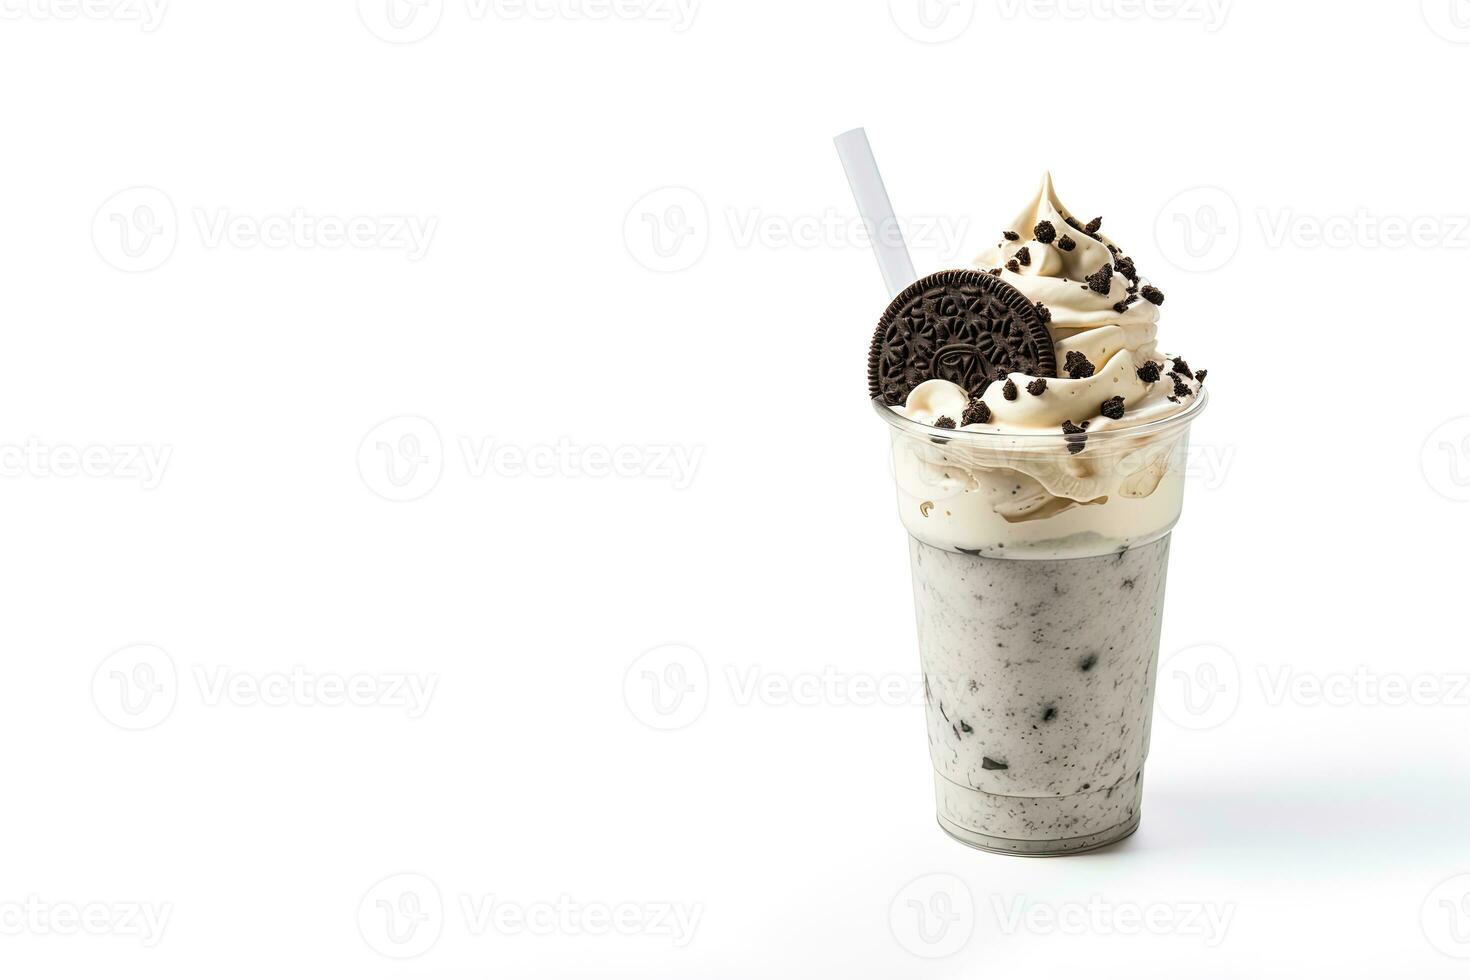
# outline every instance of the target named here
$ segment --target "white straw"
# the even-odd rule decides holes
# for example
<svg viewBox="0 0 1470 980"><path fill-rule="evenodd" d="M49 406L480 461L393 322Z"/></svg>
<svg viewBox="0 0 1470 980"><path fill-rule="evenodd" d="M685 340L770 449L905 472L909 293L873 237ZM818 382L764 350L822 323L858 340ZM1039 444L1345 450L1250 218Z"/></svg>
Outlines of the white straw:
<svg viewBox="0 0 1470 980"><path fill-rule="evenodd" d="M896 295L917 279L913 265L864 129L858 128L837 136L834 141L857 205L858 212L866 227L873 249L890 296Z"/></svg>

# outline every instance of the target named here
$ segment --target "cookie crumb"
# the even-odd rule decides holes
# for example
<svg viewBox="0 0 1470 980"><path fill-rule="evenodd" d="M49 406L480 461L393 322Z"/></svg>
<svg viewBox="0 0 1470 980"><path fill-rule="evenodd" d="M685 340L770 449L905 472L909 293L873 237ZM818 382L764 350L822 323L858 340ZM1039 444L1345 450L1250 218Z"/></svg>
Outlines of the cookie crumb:
<svg viewBox="0 0 1470 980"><path fill-rule="evenodd" d="M1077 244L1075 240L1068 235L1063 234L1056 242L1056 247L1065 252L1070 252L1074 250Z"/></svg>
<svg viewBox="0 0 1470 980"><path fill-rule="evenodd" d="M1159 381L1161 376L1159 363L1149 361L1137 370L1137 375L1140 380L1150 384Z"/></svg>
<svg viewBox="0 0 1470 980"><path fill-rule="evenodd" d="M1144 298L1156 306L1162 306L1165 299L1163 292L1151 285L1143 286L1141 291Z"/></svg>
<svg viewBox="0 0 1470 980"><path fill-rule="evenodd" d="M1019 273L1020 264L1017 259L1013 258L1006 263L1006 269L1014 273Z"/></svg>
<svg viewBox="0 0 1470 980"><path fill-rule="evenodd" d="M1195 372L1195 379L1201 387L1203 386L1208 373L1208 369L1201 369Z"/></svg>
<svg viewBox="0 0 1470 980"><path fill-rule="evenodd" d="M1057 233L1053 224L1049 221L1043 220L1036 225L1033 231L1034 239L1043 244L1051 244L1056 238Z"/></svg>
<svg viewBox="0 0 1470 980"><path fill-rule="evenodd" d="M935 420L934 426L939 428L950 429L956 428L956 423L952 418L942 415Z"/></svg>
<svg viewBox="0 0 1470 980"><path fill-rule="evenodd" d="M973 397L963 412L962 421L964 425L979 424L986 424L991 420L992 414L986 402Z"/></svg>
<svg viewBox="0 0 1470 980"><path fill-rule="evenodd" d="M1114 420L1123 419L1125 407L1123 396L1114 396L1104 401L1101 406L1100 410L1100 414L1105 417Z"/></svg>
<svg viewBox="0 0 1470 980"><path fill-rule="evenodd" d="M1019 388L1013 380L1006 378L1002 391L1003 397L1009 401L1014 401L1018 399L1019 395Z"/></svg>
<svg viewBox="0 0 1470 980"><path fill-rule="evenodd" d="M1105 263L1099 270L1086 279L1087 287L1098 294L1107 295L1110 291L1113 272L1112 266Z"/></svg>
<svg viewBox="0 0 1470 980"><path fill-rule="evenodd" d="M1052 314L1044 304L1036 303L1035 308L1042 323L1045 324L1051 322Z"/></svg>
<svg viewBox="0 0 1470 980"><path fill-rule="evenodd" d="M1002 232L1005 240L1013 242L1018 241L1020 238L1019 233L1009 230Z"/></svg>
<svg viewBox="0 0 1470 980"><path fill-rule="evenodd" d="M1067 353L1064 366L1070 377L1074 379L1083 379L1094 376L1095 367L1081 352L1073 350Z"/></svg>
<svg viewBox="0 0 1470 980"><path fill-rule="evenodd" d="M1103 221L1102 216L1092 218L1082 230L1089 235L1095 235L1101 228Z"/></svg>
<svg viewBox="0 0 1470 980"><path fill-rule="evenodd" d="M1047 382L1045 378L1038 377L1032 380L1027 386L1027 392L1034 396L1039 396L1043 394L1047 387Z"/></svg>
<svg viewBox="0 0 1470 980"><path fill-rule="evenodd" d="M1023 245L1015 254L1015 259L1023 266L1030 266L1031 258L1029 247Z"/></svg>
<svg viewBox="0 0 1470 980"><path fill-rule="evenodd" d="M1192 376L1192 372L1187 362L1180 356L1171 358L1175 372L1187 376Z"/></svg>

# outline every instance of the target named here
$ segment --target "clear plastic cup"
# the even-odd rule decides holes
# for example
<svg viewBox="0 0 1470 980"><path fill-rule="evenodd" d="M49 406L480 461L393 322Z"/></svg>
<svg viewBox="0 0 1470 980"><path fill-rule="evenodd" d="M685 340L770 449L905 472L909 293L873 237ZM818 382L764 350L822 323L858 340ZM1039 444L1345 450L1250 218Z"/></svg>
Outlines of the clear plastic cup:
<svg viewBox="0 0 1470 980"><path fill-rule="evenodd" d="M1069 436L1057 433L1004 434L941 429L907 420L876 399L873 406L890 426L901 519L908 530L930 749L940 826L968 845L1003 853L1043 856L1081 852L1116 842L1136 830L1140 817L1143 767L1148 751L1170 532L1181 512L1189 429L1209 400L1204 390L1179 414L1166 419Z"/></svg>

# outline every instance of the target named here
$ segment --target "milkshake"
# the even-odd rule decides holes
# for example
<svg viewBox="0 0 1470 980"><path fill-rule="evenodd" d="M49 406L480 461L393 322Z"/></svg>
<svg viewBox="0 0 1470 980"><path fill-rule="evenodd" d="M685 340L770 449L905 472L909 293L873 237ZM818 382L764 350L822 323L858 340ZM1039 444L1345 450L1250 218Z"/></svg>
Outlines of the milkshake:
<svg viewBox="0 0 1470 980"><path fill-rule="evenodd" d="M1048 175L1036 196L969 270L948 270L919 280L898 295L880 321L870 352L869 383L874 407L890 427L901 520L907 529L939 825L969 845L1011 854L1057 855L1101 847L1130 835L1139 825L1171 530L1180 514L1188 430L1207 402L1204 373L1157 349L1156 326L1164 295L1101 230L1102 219L1081 220L1061 205Z"/></svg>

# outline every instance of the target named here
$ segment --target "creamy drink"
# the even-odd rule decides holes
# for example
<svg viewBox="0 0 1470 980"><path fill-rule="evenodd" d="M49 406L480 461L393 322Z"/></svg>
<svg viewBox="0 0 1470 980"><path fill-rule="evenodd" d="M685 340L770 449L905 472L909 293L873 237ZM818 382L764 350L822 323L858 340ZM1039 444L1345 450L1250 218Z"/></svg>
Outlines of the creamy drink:
<svg viewBox="0 0 1470 980"><path fill-rule="evenodd" d="M970 269L941 272L919 280L894 299L874 335L869 378L874 407L890 426L901 518L908 533L939 824L964 843L1011 854L1052 855L1092 849L1124 838L1138 827L1171 530L1180 513L1188 429L1205 404L1204 373L1159 352L1154 335L1164 294L1140 275L1131 259L1101 233L1101 219L1078 220L1060 204L1047 177L1035 199Z"/></svg>

